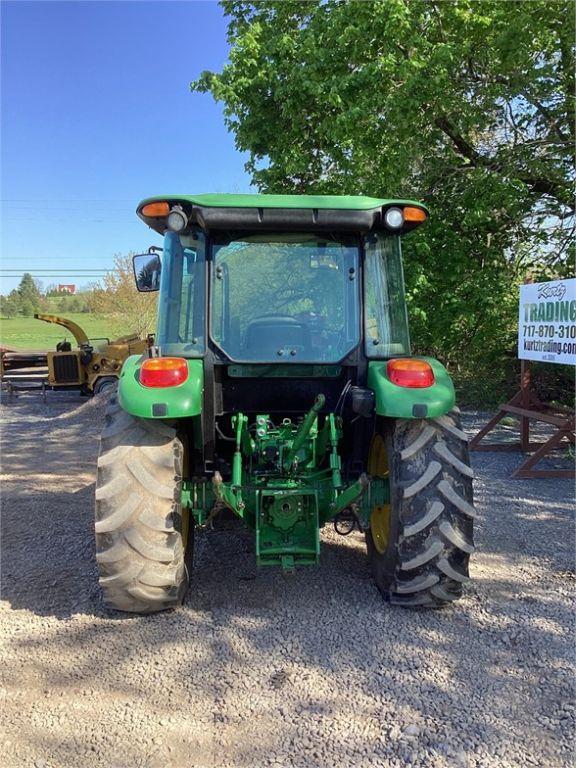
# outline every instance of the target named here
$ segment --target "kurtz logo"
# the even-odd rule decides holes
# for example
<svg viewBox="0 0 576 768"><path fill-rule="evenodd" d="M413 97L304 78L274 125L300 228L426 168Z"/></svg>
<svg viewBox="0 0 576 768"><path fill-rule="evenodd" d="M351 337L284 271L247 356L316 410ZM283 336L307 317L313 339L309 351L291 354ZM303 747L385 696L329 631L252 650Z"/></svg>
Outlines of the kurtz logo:
<svg viewBox="0 0 576 768"><path fill-rule="evenodd" d="M566 292L566 287L564 283L550 284L547 283L539 285L538 289L538 299L543 299L555 298L562 300Z"/></svg>

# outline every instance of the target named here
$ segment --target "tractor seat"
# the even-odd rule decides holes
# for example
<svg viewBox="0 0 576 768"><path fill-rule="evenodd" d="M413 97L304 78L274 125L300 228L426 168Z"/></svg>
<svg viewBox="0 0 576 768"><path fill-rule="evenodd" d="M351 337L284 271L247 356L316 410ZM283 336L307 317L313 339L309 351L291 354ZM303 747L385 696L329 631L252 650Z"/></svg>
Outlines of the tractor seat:
<svg viewBox="0 0 576 768"><path fill-rule="evenodd" d="M279 350L294 349L308 352L311 347L310 331L308 325L290 316L274 315L257 317L248 323L245 334L245 347L246 351L259 356L276 356Z"/></svg>

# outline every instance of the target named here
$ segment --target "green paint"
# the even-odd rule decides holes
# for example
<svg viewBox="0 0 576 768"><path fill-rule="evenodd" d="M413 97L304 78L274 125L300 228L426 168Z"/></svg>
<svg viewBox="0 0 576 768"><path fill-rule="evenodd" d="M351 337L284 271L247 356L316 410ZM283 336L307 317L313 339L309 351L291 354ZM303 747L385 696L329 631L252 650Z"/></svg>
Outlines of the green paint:
<svg viewBox="0 0 576 768"><path fill-rule="evenodd" d="M389 480L386 478L371 478L369 493L364 493L361 498L357 506L357 509L363 528L366 529L370 526L370 518L372 510L375 506L381 506L390 502L390 493Z"/></svg>
<svg viewBox="0 0 576 768"><path fill-rule="evenodd" d="M194 482L187 480L183 480L182 484L181 501L183 507L187 507L190 511L194 518L195 523L199 525L204 525L214 505L215 501L214 487L212 483L206 482Z"/></svg>
<svg viewBox="0 0 576 768"><path fill-rule="evenodd" d="M216 499L221 502L230 509L238 516L242 518L244 517L245 504L242 498L241 488L222 482L214 482L214 494Z"/></svg>
<svg viewBox="0 0 576 768"><path fill-rule="evenodd" d="M327 419L329 427L329 439L331 447L330 460L330 467L332 475L332 484L334 489L338 489L342 487L343 484L341 474L341 460L338 451L338 444L341 434L341 430L339 429L335 414L329 414Z"/></svg>
<svg viewBox="0 0 576 768"><path fill-rule="evenodd" d="M284 568L317 562L319 554L319 528L362 496L367 486L365 478L349 484L343 483L338 445L341 434L340 420L331 413L323 417L318 416L325 399L319 395L312 408L299 424L285 418L278 426L272 423L268 414L259 414L254 425L249 426L247 416L238 413L231 418L235 434L235 447L230 481L224 481L217 474L213 483L213 496L206 493L205 484L185 483L182 498L192 509L197 522L206 521L209 511L199 500L203 492L205 503L211 505L216 497L255 531L257 562L261 565L279 565ZM324 421L318 429L318 419Z"/></svg>
<svg viewBox="0 0 576 768"><path fill-rule="evenodd" d="M427 409L426 418L434 418L449 412L455 403L455 394L453 384L448 373L442 364L433 358L425 357L414 358L424 360L430 364L434 372L435 382L431 387L423 388L410 388L397 386L388 379L386 371L386 362L373 361L368 364L368 387L375 391L376 407L377 415L395 418L414 418L413 406L418 405L425 405Z"/></svg>
<svg viewBox="0 0 576 768"><path fill-rule="evenodd" d="M282 465L285 472L290 472L293 468L298 456L298 452L302 449L309 437L312 429L316 422L318 414L325 404L325 395L319 394L316 398L313 406L306 415L303 422L299 427L293 439L290 447L284 456Z"/></svg>
<svg viewBox="0 0 576 768"><path fill-rule="evenodd" d="M258 565L279 565L286 570L298 565L313 565L318 562L320 550L319 531L318 497L316 491L309 489L298 490L280 489L268 489L257 492L256 499L257 506L256 521L256 549Z"/></svg>
<svg viewBox="0 0 576 768"><path fill-rule="evenodd" d="M270 208L293 209L319 209L364 211L391 205L414 205L427 211L426 206L416 200L377 198L363 196L339 195L277 195L255 194L215 194L211 193L196 195L166 195L147 198L140 202L137 208L138 213L143 206L149 203L167 201L171 204L186 203L203 207L230 208Z"/></svg>
<svg viewBox="0 0 576 768"><path fill-rule="evenodd" d="M203 364L201 360L187 359L188 377L185 382L176 387L154 388L142 386L139 381L139 370L145 357L135 355L127 358L123 366L119 383L118 396L121 407L130 414L143 418L158 418L169 419L190 417L200 415L202 411L203 385ZM153 415L153 405L166 405L163 415Z"/></svg>
<svg viewBox="0 0 576 768"><path fill-rule="evenodd" d="M335 516L349 507L353 503L363 496L363 495L368 483L368 478L364 475L358 480L349 486L338 495L331 507L333 516Z"/></svg>

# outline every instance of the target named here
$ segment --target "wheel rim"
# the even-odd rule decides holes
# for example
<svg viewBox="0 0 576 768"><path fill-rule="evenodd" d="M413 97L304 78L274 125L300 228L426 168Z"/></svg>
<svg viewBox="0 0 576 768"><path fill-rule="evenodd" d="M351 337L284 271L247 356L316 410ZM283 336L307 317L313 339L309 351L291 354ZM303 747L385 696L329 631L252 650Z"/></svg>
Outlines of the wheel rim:
<svg viewBox="0 0 576 768"><path fill-rule="evenodd" d="M382 554L387 550L390 536L390 529L391 509L390 504L381 504L372 506L370 517L370 529L374 545L378 553ZM368 472L373 477L385 478L389 476L388 456L385 442L381 435L378 434L374 436L370 449L368 464Z"/></svg>
<svg viewBox="0 0 576 768"><path fill-rule="evenodd" d="M94 390L96 394L102 394L107 392L113 388L117 387L117 379L107 378L100 379L95 385Z"/></svg>
<svg viewBox="0 0 576 768"><path fill-rule="evenodd" d="M373 506L370 519L370 528L375 548L381 555L385 552L388 546L390 529L390 504Z"/></svg>

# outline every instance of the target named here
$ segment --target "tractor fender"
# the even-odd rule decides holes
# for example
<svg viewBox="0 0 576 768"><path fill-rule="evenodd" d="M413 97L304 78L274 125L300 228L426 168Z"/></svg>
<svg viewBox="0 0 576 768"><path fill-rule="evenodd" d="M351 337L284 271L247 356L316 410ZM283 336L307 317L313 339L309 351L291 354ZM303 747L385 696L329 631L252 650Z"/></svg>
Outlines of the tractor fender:
<svg viewBox="0 0 576 768"><path fill-rule="evenodd" d="M143 418L175 419L201 415L202 409L204 381L203 364L201 359L187 359L188 377L181 385L169 387L146 387L141 384L139 378L140 368L146 357L141 355L134 355L127 358L123 365L119 381L118 392L118 400L123 410L132 415Z"/></svg>
<svg viewBox="0 0 576 768"><path fill-rule="evenodd" d="M452 381L445 367L436 359L428 357L416 357L412 359L423 360L430 364L434 373L435 381L432 386L421 388L409 388L396 385L387 377L387 360L369 362L368 371L367 386L374 391L376 414L385 417L409 419L414 418L434 418L447 414L455 405L455 393Z"/></svg>

